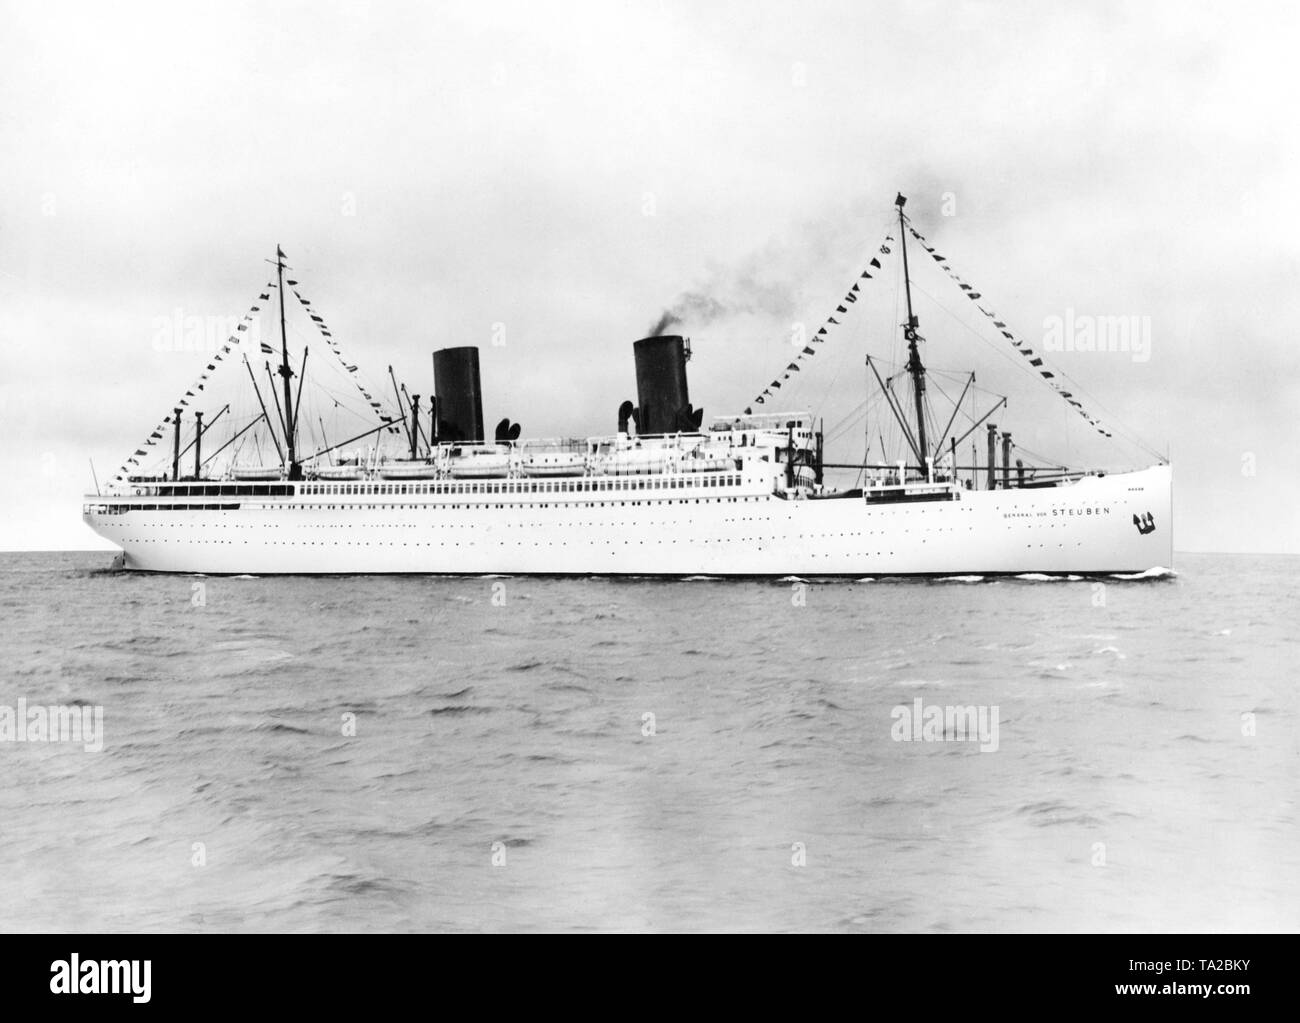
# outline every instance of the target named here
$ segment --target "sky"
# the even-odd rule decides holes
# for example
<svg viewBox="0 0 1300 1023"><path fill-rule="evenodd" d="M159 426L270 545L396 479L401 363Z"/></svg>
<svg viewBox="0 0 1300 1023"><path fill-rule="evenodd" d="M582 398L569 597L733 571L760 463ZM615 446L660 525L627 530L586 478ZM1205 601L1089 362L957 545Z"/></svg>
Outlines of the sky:
<svg viewBox="0 0 1300 1023"><path fill-rule="evenodd" d="M481 345L486 420L510 416L532 437L612 433L619 402L635 395L631 343L685 296L698 296L679 329L692 337L691 400L709 414L739 412L788 364L797 327L816 331L890 232L893 196L902 191L913 223L1018 335L1041 351L1053 318L1136 317L1150 338L1149 352L1042 351L1116 436L1107 442L1020 364L924 253L911 251L924 357L944 387L972 369L982 390L1010 399L997 418L1029 452L1113 470L1173 459L1177 550L1299 553L1296 407L1300 406L1300 230L1295 5L1167 3L414 3L3 3L0 22L0 549L100 548L80 518L82 495L114 473L203 369L205 356L157 341L172 322L224 326L262 291L277 243L340 344L374 386L385 386L389 364L414 393L431 392L430 352L449 345ZM856 459L876 423L852 418L869 391L863 354L899 360L897 250L872 288L781 397L826 421L833 458Z"/></svg>

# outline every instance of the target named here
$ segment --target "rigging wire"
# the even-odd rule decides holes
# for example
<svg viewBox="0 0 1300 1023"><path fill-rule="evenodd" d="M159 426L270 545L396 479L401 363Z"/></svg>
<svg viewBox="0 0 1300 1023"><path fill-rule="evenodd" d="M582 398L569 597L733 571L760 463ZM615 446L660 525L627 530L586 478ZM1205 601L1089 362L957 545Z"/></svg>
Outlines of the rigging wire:
<svg viewBox="0 0 1300 1023"><path fill-rule="evenodd" d="M1162 456L1155 450L1134 430L1118 417L1112 409L1098 399L1085 387L1054 363L1051 369L1056 377L1069 384L1071 390L1086 399L1094 406L1106 413L1113 434L1123 435L1119 438L1132 444L1158 461L1163 461ZM913 281L913 288L923 294L940 310L1001 357L1017 365L1021 371L1032 377L1041 385L1043 381L1042 377L1022 359L1015 358L1004 346L995 344L959 317L937 298Z"/></svg>

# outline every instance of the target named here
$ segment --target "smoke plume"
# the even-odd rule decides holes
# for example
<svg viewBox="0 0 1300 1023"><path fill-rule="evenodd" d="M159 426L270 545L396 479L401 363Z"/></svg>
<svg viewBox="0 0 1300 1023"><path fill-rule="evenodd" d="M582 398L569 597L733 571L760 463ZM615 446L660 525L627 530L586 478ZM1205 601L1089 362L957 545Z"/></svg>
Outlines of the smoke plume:
<svg viewBox="0 0 1300 1023"><path fill-rule="evenodd" d="M795 289L791 284L760 280L753 272L735 274L729 279L719 273L705 286L684 292L656 319L648 336L656 336L677 325L699 328L729 317L746 314L766 315L777 318L788 318L796 307Z"/></svg>

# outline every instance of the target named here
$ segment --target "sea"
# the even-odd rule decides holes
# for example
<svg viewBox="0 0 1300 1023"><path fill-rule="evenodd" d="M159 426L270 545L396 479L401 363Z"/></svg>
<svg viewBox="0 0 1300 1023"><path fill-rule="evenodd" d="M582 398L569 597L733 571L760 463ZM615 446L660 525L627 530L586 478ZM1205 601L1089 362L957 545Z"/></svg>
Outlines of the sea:
<svg viewBox="0 0 1300 1023"><path fill-rule="evenodd" d="M1172 570L1135 577L771 580L484 577L212 577L121 573L99 552L0 554L0 930L27 932L855 931L890 932L1290 931L1300 926L1300 722L1296 700L1300 558L1180 554Z"/></svg>

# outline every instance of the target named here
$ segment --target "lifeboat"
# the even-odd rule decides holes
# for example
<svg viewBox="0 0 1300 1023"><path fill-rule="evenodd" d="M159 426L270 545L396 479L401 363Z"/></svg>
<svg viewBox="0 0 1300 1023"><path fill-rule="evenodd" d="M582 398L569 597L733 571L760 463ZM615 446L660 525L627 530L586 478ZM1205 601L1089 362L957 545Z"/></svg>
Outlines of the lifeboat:
<svg viewBox="0 0 1300 1023"><path fill-rule="evenodd" d="M380 466L378 471L381 478L391 480L417 480L438 478L439 472L437 466L424 460L408 461L400 460L386 463Z"/></svg>
<svg viewBox="0 0 1300 1023"><path fill-rule="evenodd" d="M355 465L336 465L319 468L316 472L317 479L331 481L347 481L361 479L364 474L361 468Z"/></svg>
<svg viewBox="0 0 1300 1023"><path fill-rule="evenodd" d="M454 479L483 479L504 478L509 476L511 459L508 446L486 445L474 447L465 446L453 448L448 457L448 472Z"/></svg>
<svg viewBox="0 0 1300 1023"><path fill-rule="evenodd" d="M674 450L657 447L630 447L609 453L600 460L599 470L606 474L615 475L660 474L675 471L680 453Z"/></svg>
<svg viewBox="0 0 1300 1023"><path fill-rule="evenodd" d="M274 467L238 467L234 469L232 474L236 480L251 481L259 481L280 480L284 475L282 467Z"/></svg>
<svg viewBox="0 0 1300 1023"><path fill-rule="evenodd" d="M735 463L731 458L718 456L695 456L681 459L678 466L679 470L684 473L719 472L735 469Z"/></svg>
<svg viewBox="0 0 1300 1023"><path fill-rule="evenodd" d="M524 475L533 478L550 478L584 476L586 471L586 460L583 454L575 452L554 452L546 453L529 454L521 461L520 468Z"/></svg>

